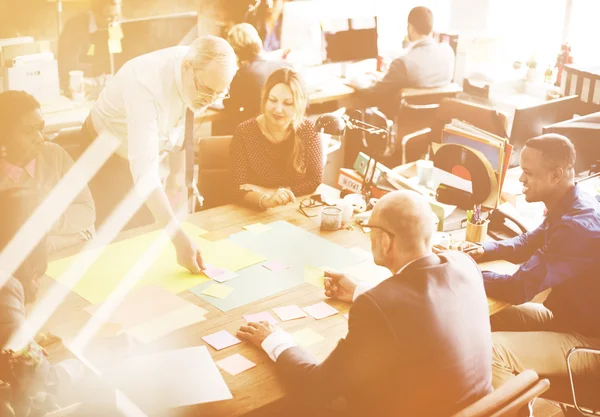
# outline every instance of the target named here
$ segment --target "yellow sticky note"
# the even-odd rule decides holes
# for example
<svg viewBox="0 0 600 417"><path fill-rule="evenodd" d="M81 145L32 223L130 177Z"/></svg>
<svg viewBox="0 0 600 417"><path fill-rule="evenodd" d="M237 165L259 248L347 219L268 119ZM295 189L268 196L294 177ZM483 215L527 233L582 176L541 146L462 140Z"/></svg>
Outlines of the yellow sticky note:
<svg viewBox="0 0 600 417"><path fill-rule="evenodd" d="M95 54L95 44L90 44L89 48L87 52L87 56L94 56Z"/></svg>
<svg viewBox="0 0 600 417"><path fill-rule="evenodd" d="M109 39L108 41L108 45L109 53L114 54L118 54L122 52L122 48L121 41L120 39Z"/></svg>
<svg viewBox="0 0 600 417"><path fill-rule="evenodd" d="M201 293L202 294L217 298L222 299L226 298L234 289L228 286L221 284L216 283L211 285L204 289Z"/></svg>
<svg viewBox="0 0 600 417"><path fill-rule="evenodd" d="M109 39L114 40L118 40L120 41L124 37L122 29L120 25L115 25L113 26L109 26L108 31L109 35Z"/></svg>
<svg viewBox="0 0 600 417"><path fill-rule="evenodd" d="M311 267L305 267L304 281L309 283L314 286L318 288L324 289L324 272L323 270Z"/></svg>
<svg viewBox="0 0 600 417"><path fill-rule="evenodd" d="M292 333L292 336L297 344L304 347L307 347L314 344L324 340L323 336L309 328L306 328L299 331Z"/></svg>
<svg viewBox="0 0 600 417"><path fill-rule="evenodd" d="M175 250L164 231L156 231L108 245L91 251L83 252L73 256L52 262L48 266L47 274L62 284L69 285L69 278L63 274L81 257L91 256L95 258L90 267L74 285L73 291L93 304L100 302L107 298L138 262L147 263L142 265L147 266L137 285L138 287L150 284L154 284L176 294L209 281L205 275L193 275L177 264ZM182 227L191 238L202 248L204 242L211 243L197 236L207 231L185 222ZM152 257L144 256L145 253L157 239L162 239L163 247L159 255Z"/></svg>
<svg viewBox="0 0 600 417"><path fill-rule="evenodd" d="M255 224L247 225L243 227L246 230L253 233L257 234L261 234L266 232L272 230L272 227L265 225L261 223L257 223Z"/></svg>

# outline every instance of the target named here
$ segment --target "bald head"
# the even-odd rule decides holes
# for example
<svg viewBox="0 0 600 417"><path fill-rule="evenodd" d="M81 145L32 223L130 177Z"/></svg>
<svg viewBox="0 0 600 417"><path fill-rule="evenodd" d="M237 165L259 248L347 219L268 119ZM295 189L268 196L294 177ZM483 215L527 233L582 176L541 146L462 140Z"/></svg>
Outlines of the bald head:
<svg viewBox="0 0 600 417"><path fill-rule="evenodd" d="M396 243L399 251L408 252L422 248L429 248L432 236L435 231L435 226L433 222L433 213L429 204L424 197L417 193L412 191L394 191L383 196L374 207L370 222L383 227L396 236Z"/></svg>

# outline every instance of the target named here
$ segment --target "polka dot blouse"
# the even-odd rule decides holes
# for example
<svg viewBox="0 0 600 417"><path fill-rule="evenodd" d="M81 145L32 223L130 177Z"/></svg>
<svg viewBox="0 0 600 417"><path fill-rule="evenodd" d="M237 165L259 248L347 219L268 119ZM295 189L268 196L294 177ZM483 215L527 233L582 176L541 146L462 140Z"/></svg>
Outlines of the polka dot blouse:
<svg viewBox="0 0 600 417"><path fill-rule="evenodd" d="M314 130L311 121L305 120L297 130L297 134L301 142L301 154L305 162L305 172L301 173L296 171L292 165L290 155L292 151L293 141L289 139L277 144L270 142L262 132L256 119L252 118L240 124L235 131L230 148L234 191L239 198L243 198L245 191L239 190L240 185L251 184L269 188L289 187L296 197L313 193L323 180L323 149L320 137Z"/></svg>

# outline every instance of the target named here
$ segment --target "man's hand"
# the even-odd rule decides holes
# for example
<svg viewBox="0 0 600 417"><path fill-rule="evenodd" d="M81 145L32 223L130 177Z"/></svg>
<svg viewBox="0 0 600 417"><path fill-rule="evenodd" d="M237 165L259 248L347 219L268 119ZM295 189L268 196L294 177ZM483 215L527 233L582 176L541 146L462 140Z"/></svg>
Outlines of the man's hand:
<svg viewBox="0 0 600 417"><path fill-rule="evenodd" d="M480 246L478 246L474 248L464 249L460 246L460 250L464 252L470 256L477 262L481 261L485 252L484 248Z"/></svg>
<svg viewBox="0 0 600 417"><path fill-rule="evenodd" d="M258 347L261 347L262 343L268 336L277 331L276 327L265 321L259 322L251 322L246 325L241 326L237 333L238 337L251 343Z"/></svg>
<svg viewBox="0 0 600 417"><path fill-rule="evenodd" d="M192 274L200 274L204 266L200 251L196 244L194 243L186 233L180 230L173 239L173 243L177 253L177 260L178 264L189 270Z"/></svg>
<svg viewBox="0 0 600 417"><path fill-rule="evenodd" d="M353 297L357 284L350 278L344 274L325 271L324 276L325 295L330 298L338 299L350 303L353 301Z"/></svg>

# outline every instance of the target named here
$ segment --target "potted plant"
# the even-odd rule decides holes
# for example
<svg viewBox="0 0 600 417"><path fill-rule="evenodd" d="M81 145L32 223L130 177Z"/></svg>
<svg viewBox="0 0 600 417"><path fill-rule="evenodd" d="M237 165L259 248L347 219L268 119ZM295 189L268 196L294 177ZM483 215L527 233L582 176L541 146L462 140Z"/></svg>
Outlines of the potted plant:
<svg viewBox="0 0 600 417"><path fill-rule="evenodd" d="M535 79L536 74L537 62L534 56L533 55L527 60L526 65L528 69L527 68L527 73L526 77L528 81L534 81Z"/></svg>

